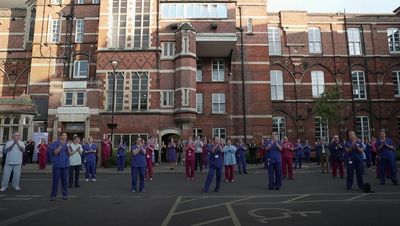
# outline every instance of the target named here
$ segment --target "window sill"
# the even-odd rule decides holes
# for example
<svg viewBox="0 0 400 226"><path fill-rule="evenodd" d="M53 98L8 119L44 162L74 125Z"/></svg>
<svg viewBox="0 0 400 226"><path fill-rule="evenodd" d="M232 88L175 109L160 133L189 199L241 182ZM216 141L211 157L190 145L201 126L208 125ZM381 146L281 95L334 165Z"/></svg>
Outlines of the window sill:
<svg viewBox="0 0 400 226"><path fill-rule="evenodd" d="M221 111L221 113L215 112L210 113L213 115L227 115L227 113L225 112L222 113Z"/></svg>

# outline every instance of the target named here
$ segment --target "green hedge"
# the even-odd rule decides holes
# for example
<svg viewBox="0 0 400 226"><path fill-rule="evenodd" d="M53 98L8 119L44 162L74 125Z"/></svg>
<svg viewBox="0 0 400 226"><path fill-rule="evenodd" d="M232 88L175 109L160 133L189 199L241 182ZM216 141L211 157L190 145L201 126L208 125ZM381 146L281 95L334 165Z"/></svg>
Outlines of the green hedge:
<svg viewBox="0 0 400 226"><path fill-rule="evenodd" d="M105 167L108 168L115 168L117 165L117 150L114 150L111 156L106 163ZM125 167L129 167L131 163L131 159L132 153L130 152L126 152L125 161Z"/></svg>

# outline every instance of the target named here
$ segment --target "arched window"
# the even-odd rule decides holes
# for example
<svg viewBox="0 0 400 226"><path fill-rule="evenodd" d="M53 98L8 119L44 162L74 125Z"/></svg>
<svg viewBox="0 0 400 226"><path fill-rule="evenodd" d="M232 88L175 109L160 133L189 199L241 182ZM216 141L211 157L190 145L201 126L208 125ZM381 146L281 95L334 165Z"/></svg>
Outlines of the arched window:
<svg viewBox="0 0 400 226"><path fill-rule="evenodd" d="M107 92L107 110L112 110L114 103L114 110L122 110L123 108L123 103L124 83L124 76L123 72L116 72L114 78L114 73L110 72L109 71L107 81L108 79ZM114 86L115 84L115 93L113 93ZM114 98L114 102L113 104L113 100Z"/></svg>
<svg viewBox="0 0 400 226"><path fill-rule="evenodd" d="M148 76L148 72L133 72L132 79L132 90L131 88L132 96L131 108L133 111L138 110L147 110L148 106L148 91L149 93L148 86L149 79Z"/></svg>

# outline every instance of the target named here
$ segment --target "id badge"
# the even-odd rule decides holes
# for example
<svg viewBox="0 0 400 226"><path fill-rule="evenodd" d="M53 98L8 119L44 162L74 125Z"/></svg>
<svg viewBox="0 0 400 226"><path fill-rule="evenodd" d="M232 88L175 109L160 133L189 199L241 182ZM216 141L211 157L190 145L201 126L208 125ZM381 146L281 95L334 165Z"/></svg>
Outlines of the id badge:
<svg viewBox="0 0 400 226"><path fill-rule="evenodd" d="M219 155L215 155L215 158L219 158Z"/></svg>
<svg viewBox="0 0 400 226"><path fill-rule="evenodd" d="M191 153L190 153L187 155L191 156Z"/></svg>
<svg viewBox="0 0 400 226"><path fill-rule="evenodd" d="M150 155L147 155L147 158L150 158Z"/></svg>
<svg viewBox="0 0 400 226"><path fill-rule="evenodd" d="M353 162L351 160L347 163L352 164L353 164Z"/></svg>

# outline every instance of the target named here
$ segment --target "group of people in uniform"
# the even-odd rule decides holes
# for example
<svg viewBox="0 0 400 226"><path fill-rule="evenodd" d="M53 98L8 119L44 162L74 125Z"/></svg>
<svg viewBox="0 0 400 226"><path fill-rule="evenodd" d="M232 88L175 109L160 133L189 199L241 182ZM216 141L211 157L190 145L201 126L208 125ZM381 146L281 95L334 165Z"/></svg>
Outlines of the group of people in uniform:
<svg viewBox="0 0 400 226"><path fill-rule="evenodd" d="M377 166L377 175L380 180L380 184L384 185L386 177L390 177L393 184L398 185L395 147L392 140L386 137L386 132L382 130L378 139L372 143L364 142L356 136L355 131L349 131L347 140L342 142L336 134L329 144L323 139L317 143L315 148L321 165L321 173L328 173L330 165L332 169L332 175L335 179L338 171L341 178L346 178L346 185L346 189L352 189L354 174L356 175L358 189L363 189L364 185L363 175L365 166L366 152L374 149L377 154L376 162ZM234 182L235 165L239 173L247 174L246 158L247 146L240 138L234 146L230 139L225 140L215 136L211 142L203 142L198 136L195 141L190 137L186 143L182 144L185 162L185 173L187 180L193 180L198 167L202 171L204 151L207 159L208 174L202 192L208 192L215 174L216 180L215 193L221 190L222 170L225 169L225 182ZM48 160L52 165L52 186L50 200L54 201L57 195L58 187L60 180L62 188L61 192L64 200L68 200L68 188L79 187L79 177L82 163L86 169L85 181L96 181L96 155L98 148L91 137L83 144L78 136L74 135L72 141L68 141L66 133L61 133L59 138L48 146ZM289 142L287 136L280 140L274 131L271 138L263 140L257 151L263 156L263 160L268 173L268 190L280 190L283 179L294 180L293 165L297 168L302 168L302 160L311 147L308 143L302 144L298 138L296 145ZM155 149L157 148L157 141L151 137L146 142L139 137L130 148L121 140L117 150L117 170L123 171L125 167L125 159L127 150L131 151L131 192L145 192L145 180L152 180ZM1 192L7 189L11 173L13 171L13 186L15 190L20 191L19 183L21 171L22 157L25 150L25 146L18 132L13 134L12 139L6 143L5 152L9 155L4 169ZM176 152L177 144L171 138L168 144L168 160L172 163L176 162ZM344 165L346 169L346 177L344 175ZM296 162L292 164L295 156Z"/></svg>

